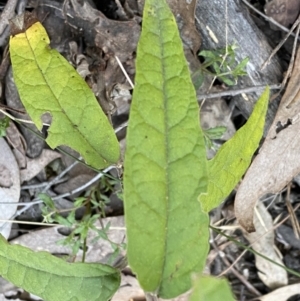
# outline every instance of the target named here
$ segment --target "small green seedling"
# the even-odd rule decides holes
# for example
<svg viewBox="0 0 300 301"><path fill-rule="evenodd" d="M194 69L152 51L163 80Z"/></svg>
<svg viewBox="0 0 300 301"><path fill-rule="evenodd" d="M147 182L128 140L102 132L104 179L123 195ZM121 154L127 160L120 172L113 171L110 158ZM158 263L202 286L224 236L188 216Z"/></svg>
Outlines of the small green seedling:
<svg viewBox="0 0 300 301"><path fill-rule="evenodd" d="M244 58L240 63L236 64L235 49L236 51L237 47L234 43L234 45L230 45L225 48L214 50L202 50L198 55L204 59L201 69L204 73L208 73L216 77L223 82L229 86L236 85L238 77L247 75L245 68L249 60L248 58ZM212 68L212 71L208 70Z"/></svg>
<svg viewBox="0 0 300 301"><path fill-rule="evenodd" d="M6 135L6 130L9 126L10 119L6 116L5 117L0 119L0 137L5 137Z"/></svg>
<svg viewBox="0 0 300 301"><path fill-rule="evenodd" d="M221 138L226 131L226 127L224 126L216 126L218 127L211 128L204 130L203 129L203 133L205 141L206 147L209 149L213 149L213 140L216 140Z"/></svg>

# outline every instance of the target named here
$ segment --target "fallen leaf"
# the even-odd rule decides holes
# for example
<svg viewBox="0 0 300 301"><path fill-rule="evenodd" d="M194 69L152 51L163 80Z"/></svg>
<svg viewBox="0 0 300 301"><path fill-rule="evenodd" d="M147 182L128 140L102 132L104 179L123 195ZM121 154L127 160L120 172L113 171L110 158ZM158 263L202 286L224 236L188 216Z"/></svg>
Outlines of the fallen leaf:
<svg viewBox="0 0 300 301"><path fill-rule="evenodd" d="M282 265L284 265L274 248L274 240L275 236L273 228L273 223L272 218L262 202L259 202L256 208L257 210L254 216L254 224L257 232L249 233L244 233L246 239L250 242L253 249L259 253L272 260ZM282 268L265 259L260 256L255 254L255 264L257 268L259 277L266 286L272 289L280 287L286 285L288 282L288 276L286 271ZM261 220L263 220L263 224L262 224ZM259 215L261 218L260 220Z"/></svg>
<svg viewBox="0 0 300 301"><path fill-rule="evenodd" d="M300 249L300 239L298 239L295 235L295 233L292 228L283 224L276 229L277 234L280 238L280 241L285 245L291 246L291 247L295 248Z"/></svg>
<svg viewBox="0 0 300 301"><path fill-rule="evenodd" d="M34 177L41 171L51 162L56 159L61 157L61 154L55 151L44 149L39 157L33 159L27 158L27 165L26 169L22 169L20 172L20 176L21 182L22 184L24 181L28 181Z"/></svg>
<svg viewBox="0 0 300 301"><path fill-rule="evenodd" d="M200 117L201 125L203 129L209 129L214 128L220 126L225 126L227 131L223 134L222 139L227 141L234 135L236 131L233 123L230 117L231 112L224 99L218 98L211 101L207 101L202 105L200 113Z"/></svg>
<svg viewBox="0 0 300 301"><path fill-rule="evenodd" d="M84 185L90 181L94 176L90 174L80 174L80 175L73 177L68 180L67 181L60 184L56 185L54 189L55 193L60 194L58 195L63 194L69 192L70 192L83 185ZM72 200L73 200L79 196L83 192L79 192L75 194L73 194L68 198ZM88 189L89 185L85 188Z"/></svg>
<svg viewBox="0 0 300 301"><path fill-rule="evenodd" d="M126 61L136 50L137 43L140 35L140 26L135 20L125 21L121 21L108 19L105 15L98 10L93 8L87 1L79 2L75 0L71 0L67 2L66 9L66 15L71 17L68 20L73 26L80 27L83 32L84 37L89 46L94 45L94 44L101 49L108 55L117 55L122 62Z"/></svg>
<svg viewBox="0 0 300 301"><path fill-rule="evenodd" d="M6 280L4 278L0 277L0 297L1 295L1 294L5 293L5 292L13 290L15 287L15 286ZM0 299L1 301L1 297Z"/></svg>
<svg viewBox="0 0 300 301"><path fill-rule="evenodd" d="M298 16L300 11L300 1L298 0L272 0L267 3L264 8L265 10L266 15L272 18L279 23L286 27L288 27L291 23L292 25ZM278 30L278 27L274 25L270 22L271 29Z"/></svg>
<svg viewBox="0 0 300 301"><path fill-rule="evenodd" d="M139 300L144 300L145 296L144 292L140 286L137 279L134 277L130 275L123 275L122 273L121 278L121 283L120 287L113 297L111 301L118 301Z"/></svg>
<svg viewBox="0 0 300 301"><path fill-rule="evenodd" d="M0 301L7 301L11 300L11 297L7 297L6 299L5 295L1 294L0 295ZM13 300L18 301L22 301L24 300L20 300L18 297L17 299L13 298ZM16 294L17 296L17 291Z"/></svg>
<svg viewBox="0 0 300 301"><path fill-rule="evenodd" d="M19 202L20 194L20 185L19 168L14 156L11 150L4 139L0 137L0 154L1 152L0 161L0 220L9 220L17 210L17 203ZM11 227L11 223L7 223L0 221L0 233L6 238L8 238L10 233ZM13 203L15 204L8 204Z"/></svg>
<svg viewBox="0 0 300 301"><path fill-rule="evenodd" d="M13 148L13 151L16 159L18 163L20 169L21 169L25 168L27 163L26 156L26 151L27 147L26 142L24 138L20 133L18 129L14 123L10 122L9 126L6 130L6 138L9 143Z"/></svg>
<svg viewBox="0 0 300 301"><path fill-rule="evenodd" d="M196 4L197 0L184 1L180 0L167 0L168 3L176 19L177 25L180 32L181 38L185 47L187 47L192 51L194 55L199 51L201 43L200 33L197 30L195 26L195 12Z"/></svg>
<svg viewBox="0 0 300 301"><path fill-rule="evenodd" d="M294 284L283 287L271 292L271 293L268 294L257 298L261 301L286 301L290 298L295 295L298 295L300 291L300 284L298 283L299 284Z"/></svg>
<svg viewBox="0 0 300 301"><path fill-rule="evenodd" d="M240 224L249 232L254 231L253 218L253 209L257 201L267 193L277 193L283 189L292 179L296 175L300 172L300 163L299 159L300 149L300 88L299 84L300 68L300 49L299 47L293 71L285 93L282 99L274 120L259 153L253 161L237 191L235 202L235 214Z"/></svg>
<svg viewBox="0 0 300 301"><path fill-rule="evenodd" d="M0 164L0 187L5 188L9 188L13 185L12 176L9 168L2 164Z"/></svg>

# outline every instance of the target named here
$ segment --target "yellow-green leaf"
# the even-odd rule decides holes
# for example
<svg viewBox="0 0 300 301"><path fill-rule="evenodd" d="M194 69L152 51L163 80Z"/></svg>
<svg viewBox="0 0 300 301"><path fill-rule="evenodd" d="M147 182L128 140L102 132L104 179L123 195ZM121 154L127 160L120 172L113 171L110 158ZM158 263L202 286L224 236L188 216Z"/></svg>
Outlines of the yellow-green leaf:
<svg viewBox="0 0 300 301"><path fill-rule="evenodd" d="M208 186L208 190L206 194L201 194L199 197L203 210L207 212L220 205L221 202L229 195L250 165L252 157L258 146L263 134L266 112L268 107L269 93L269 89L267 87L257 102L251 115L246 124L242 128L238 130L234 136L221 147L214 158L208 162L208 175L209 181Z"/></svg>
<svg viewBox="0 0 300 301"><path fill-rule="evenodd" d="M68 263L60 259L45 252L34 252L29 249L19 245L9 245L4 238L0 234L0 275L17 286L44 299L46 301L104 301L109 300L119 287L120 281L120 276L118 271L109 266L98 263Z"/></svg>
<svg viewBox="0 0 300 301"><path fill-rule="evenodd" d="M231 292L230 287L226 279L220 279L209 276L201 276L195 281L192 293L188 301L221 301L219 300L226 301L233 301L235 300Z"/></svg>
<svg viewBox="0 0 300 301"><path fill-rule="evenodd" d="M42 24L37 21L24 32L18 33L10 38L10 53L14 78L21 100L30 116L38 129L42 128L41 116L48 111L52 116L52 123L48 131L47 143L53 148L62 145L67 145L79 152L88 164L96 168L103 168L119 160L119 145L110 123L100 107L93 93L85 82L71 65L55 50L49 47L49 38Z"/></svg>
<svg viewBox="0 0 300 301"><path fill-rule="evenodd" d="M137 275L140 283L145 291L155 293L164 298L172 298L191 288L191 273L203 270L208 250L208 215L202 212L196 196L206 191L207 183L206 155L203 136L199 122L199 108L175 20L165 0L146 0L144 10L142 32L137 51L135 86L127 134L127 144L125 158L124 181L125 213L128 243L127 253L130 266Z"/></svg>

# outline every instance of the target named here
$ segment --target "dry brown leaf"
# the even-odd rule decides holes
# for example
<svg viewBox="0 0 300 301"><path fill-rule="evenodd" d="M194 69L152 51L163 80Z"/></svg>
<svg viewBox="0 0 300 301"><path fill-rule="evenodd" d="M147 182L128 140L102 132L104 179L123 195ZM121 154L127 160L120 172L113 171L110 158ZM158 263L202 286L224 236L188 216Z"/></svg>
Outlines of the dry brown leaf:
<svg viewBox="0 0 300 301"><path fill-rule="evenodd" d="M26 153L30 158L34 158L40 155L46 143L37 135L32 132L39 133L38 129L32 124L27 124L26 127L21 127L20 130L23 136L26 141L27 146ZM5 82L5 95L6 101L8 106L24 112L26 111L20 99L14 80L12 72L12 68L10 67L6 75ZM11 112L15 117L27 120L31 120L28 114L23 114L16 112ZM49 114L44 114L42 117L43 122L47 123L51 123L51 119Z"/></svg>
<svg viewBox="0 0 300 301"><path fill-rule="evenodd" d="M298 0L272 0L265 5L265 11L266 15L272 18L279 23L286 27L287 27L291 24L293 24L299 14L300 8L300 1ZM279 29L271 24L271 28L277 30Z"/></svg>
<svg viewBox="0 0 300 301"><path fill-rule="evenodd" d="M14 123L10 122L9 126L6 130L6 138L11 146L13 147L13 151L16 159L18 163L20 169L22 169L26 167L27 162L26 157L26 153L27 147L26 142L24 138L20 133L18 129Z"/></svg>
<svg viewBox="0 0 300 301"><path fill-rule="evenodd" d="M246 233L244 234L246 238L251 244L254 250L272 260L282 265L284 265L282 261L279 257L274 248L274 240L275 236L273 228L273 223L272 218L261 201L256 207L257 210L254 216L254 224L257 232L251 233ZM280 287L285 285L288 283L288 279L287 272L282 268L265 259L260 256L255 254L255 264L258 270L258 276L266 286L272 289Z"/></svg>
<svg viewBox="0 0 300 301"><path fill-rule="evenodd" d="M2 164L0 164L0 187L5 188L10 188L13 184L12 176L10 171L8 167Z"/></svg>
<svg viewBox="0 0 300 301"><path fill-rule="evenodd" d="M237 192L235 200L235 214L240 224L249 232L254 231L253 218L253 209L257 201L263 196L268 193L277 193L283 189L292 179L296 175L300 172L300 162L299 158L300 150L300 90L299 82L300 70L300 47L297 53L296 62L288 85L285 93L282 99L276 115L262 147L260 151L247 172Z"/></svg>
<svg viewBox="0 0 300 301"><path fill-rule="evenodd" d="M0 295L0 301L7 301L11 300L11 297L7 297L6 299L5 295L1 294ZM23 301L18 298L17 299L13 298L13 300L18 301ZM17 292L16 293L17 295Z"/></svg>
<svg viewBox="0 0 300 301"><path fill-rule="evenodd" d="M200 113L200 117L201 125L203 129L208 129L220 126L226 127L226 131L222 137L225 140L229 140L234 134L236 130L234 125L230 117L230 110L224 99L220 98L211 99L211 101L207 101L202 105Z"/></svg>
<svg viewBox="0 0 300 301"><path fill-rule="evenodd" d="M13 290L15 287L14 285L9 282L5 279L1 277L0 278L0 297L1 295L1 294L5 293L5 292ZM1 301L1 296L0 299Z"/></svg>
<svg viewBox="0 0 300 301"><path fill-rule="evenodd" d="M74 0L70 0L66 7L68 16L73 16L68 21L75 26L79 26L83 30L85 39L90 45L94 45L94 43L108 55L117 55L123 63L125 61L135 52L140 33L140 25L135 20L125 21L121 21L111 20L107 18L99 11L91 7L87 0L82 2ZM68 5L70 1L71 5Z"/></svg>
<svg viewBox="0 0 300 301"><path fill-rule="evenodd" d="M196 28L195 23L195 12L196 4L197 0L184 1L180 0L167 0L168 3L176 19L179 31L183 42L185 46L192 50L193 54L196 55L199 49L201 44L201 40L200 35Z"/></svg>
<svg viewBox="0 0 300 301"><path fill-rule="evenodd" d="M26 169L22 169L20 172L21 182L22 184L24 181L28 181L34 177L42 170L52 161L56 159L61 157L60 153L59 153L55 151L44 149L39 157L34 159L27 159L27 165Z"/></svg>
<svg viewBox="0 0 300 301"><path fill-rule="evenodd" d="M286 301L291 297L295 295L299 294L300 290L300 284L292 284L294 285L289 285L278 289L270 293L259 298L260 301Z"/></svg>
<svg viewBox="0 0 300 301"><path fill-rule="evenodd" d="M14 156L11 150L4 139L0 138L0 196L0 220L9 220L13 216L17 209L17 203L19 202L20 194L20 183L19 168ZM0 222L0 233L6 238L8 238L10 233L11 227L11 223ZM8 204L13 203L15 204Z"/></svg>
<svg viewBox="0 0 300 301"><path fill-rule="evenodd" d="M59 184L55 186L54 191L58 194L62 194L70 192L83 185L90 181L94 176L90 174L80 174L80 175L73 177L67 181L63 183ZM79 196L82 192L78 192L77 194L72 194L71 198L72 200ZM88 188L88 187L89 186L85 187Z"/></svg>
<svg viewBox="0 0 300 301"><path fill-rule="evenodd" d="M183 0L167 0L168 3L176 20L181 37L185 47L189 48L195 56L201 45L201 39L200 34L197 30L195 24L195 12L197 0L182 1ZM140 8L143 9L145 0L138 0Z"/></svg>
<svg viewBox="0 0 300 301"><path fill-rule="evenodd" d="M130 275L125 275L121 274L121 282L120 286L118 290L113 297L111 301L121 301L136 300L136 299L140 300L144 300L145 296L144 292L141 288L136 278Z"/></svg>

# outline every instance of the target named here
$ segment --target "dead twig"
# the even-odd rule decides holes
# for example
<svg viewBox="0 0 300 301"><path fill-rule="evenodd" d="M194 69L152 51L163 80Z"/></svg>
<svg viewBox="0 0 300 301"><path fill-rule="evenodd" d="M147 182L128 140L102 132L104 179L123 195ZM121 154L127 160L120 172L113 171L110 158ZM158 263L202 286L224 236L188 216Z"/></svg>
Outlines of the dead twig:
<svg viewBox="0 0 300 301"><path fill-rule="evenodd" d="M267 16L258 10L246 0L242 0L242 2L249 7L254 11L261 16L266 20L269 22L270 22L275 25L282 30L288 33L289 31L290 30L273 19ZM295 34L292 33L291 35L295 37Z"/></svg>
<svg viewBox="0 0 300 301"><path fill-rule="evenodd" d="M290 215L290 218L291 222L295 237L298 239L299 239L299 235L300 231L299 223L296 215L293 209L292 205L290 201L290 196L291 184L292 183L288 184L287 195L286 199L286 203L287 209Z"/></svg>
<svg viewBox="0 0 300 301"><path fill-rule="evenodd" d="M249 248L250 247L255 243L258 241L265 235L270 231L274 231L276 229L281 225L287 220L290 218L290 215L287 215L282 221L275 225L274 226L272 229L270 229L264 233L261 237L257 238L253 243L249 244ZM220 277L226 274L233 266L237 264L237 263L245 254L248 250L246 248L237 258L230 266L217 276ZM299 204L293 209L294 213L300 206L300 204Z"/></svg>
<svg viewBox="0 0 300 301"><path fill-rule="evenodd" d="M295 22L294 23L292 27L286 35L281 41L274 49L267 60L264 63L261 68L262 71L270 62L270 61L272 58L282 46L286 41L290 35L291 35L294 30L300 23L300 14L299 16ZM297 41L299 34L299 32L295 34L295 39L293 49L293 53L292 58L295 54L295 50L294 52L295 46L295 41Z"/></svg>
<svg viewBox="0 0 300 301"><path fill-rule="evenodd" d="M250 291L257 296L261 296L262 295L252 284L233 267L233 264L230 264L230 263L226 257L225 253L222 251L220 251L214 241L212 244L214 248L218 253L221 259L227 267L230 267L230 271L246 286L249 290ZM229 269L226 270L229 271ZM224 274L223 272L222 274Z"/></svg>
<svg viewBox="0 0 300 301"><path fill-rule="evenodd" d="M251 93L255 92L262 91L266 88L266 85L262 85L258 86L248 87L246 88L233 90L229 90L215 93L203 94L198 94L197 97L198 101L202 100L203 99L207 99L223 97L228 96L235 96L244 93ZM279 84L269 85L270 90L276 90L281 89L281 85Z"/></svg>

